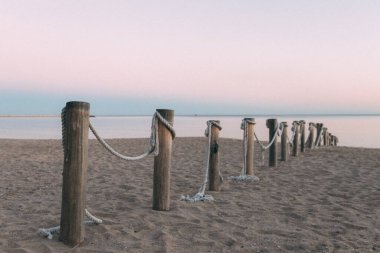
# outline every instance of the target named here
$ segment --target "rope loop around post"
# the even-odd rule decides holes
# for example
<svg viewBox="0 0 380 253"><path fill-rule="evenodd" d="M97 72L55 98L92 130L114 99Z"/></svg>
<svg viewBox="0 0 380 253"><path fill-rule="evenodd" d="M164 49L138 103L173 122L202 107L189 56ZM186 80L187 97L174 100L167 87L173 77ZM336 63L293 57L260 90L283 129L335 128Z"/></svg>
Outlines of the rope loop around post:
<svg viewBox="0 0 380 253"><path fill-rule="evenodd" d="M172 136L172 140L173 139L176 137L176 133L172 125L157 111L156 111L154 115L153 116L153 117L157 117L166 127L170 132Z"/></svg>
<svg viewBox="0 0 380 253"><path fill-rule="evenodd" d="M54 226L56 227L46 228L42 228L38 230L39 235L46 237L51 240L52 238L53 240L53 235L59 233L60 229L60 226ZM102 224L103 222L102 220L98 218L93 215L86 209L85 210L85 214L88 219L84 221L84 224L89 225L95 224L94 225Z"/></svg>
<svg viewBox="0 0 380 253"><path fill-rule="evenodd" d="M219 130L223 130L222 129L221 125L216 121L214 120L211 120L207 121L207 126L210 126L208 125L211 124L211 127L209 127L206 128L205 131L205 136L208 137L209 137L209 135L211 130L212 125L213 126L217 127Z"/></svg>

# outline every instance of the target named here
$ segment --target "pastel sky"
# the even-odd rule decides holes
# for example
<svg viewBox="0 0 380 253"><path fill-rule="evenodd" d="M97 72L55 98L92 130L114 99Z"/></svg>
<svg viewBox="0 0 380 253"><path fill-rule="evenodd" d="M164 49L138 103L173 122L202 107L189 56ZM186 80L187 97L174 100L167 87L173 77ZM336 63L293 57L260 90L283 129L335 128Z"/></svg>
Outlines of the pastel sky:
<svg viewBox="0 0 380 253"><path fill-rule="evenodd" d="M217 0L130 1L126 0L0 0L0 114L57 114L67 101L78 100L90 102L94 114L150 114L155 108L166 107L183 114L214 114L353 113L380 113L380 0L327 0L311 1L291 0L287 1Z"/></svg>

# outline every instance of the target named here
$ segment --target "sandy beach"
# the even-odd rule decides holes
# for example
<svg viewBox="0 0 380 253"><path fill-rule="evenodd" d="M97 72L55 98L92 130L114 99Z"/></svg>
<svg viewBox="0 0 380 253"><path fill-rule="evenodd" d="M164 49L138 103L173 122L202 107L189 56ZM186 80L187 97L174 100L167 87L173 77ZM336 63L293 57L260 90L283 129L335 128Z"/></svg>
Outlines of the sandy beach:
<svg viewBox="0 0 380 253"><path fill-rule="evenodd" d="M152 211L152 197L153 156L137 161L126 162L110 154L95 140L90 140L87 192L87 207L91 213L103 220L103 224L86 226L84 243L73 249L61 243L56 234L52 240L38 236L38 229L59 225L60 218L63 154L60 140L0 140L0 252L39 252L244 252L380 252L380 149L340 147L324 147L307 151L296 157L292 157L286 162L279 162L276 168L260 164L260 149L256 146L255 174L260 178L260 182L235 182L227 180L228 176L239 175L243 162L242 140L220 139L220 168L224 178L221 192L207 192L215 198L215 202L201 202L191 203L180 201L180 195L194 195L202 183L206 162L207 138L175 138L173 149L171 192L171 210L166 212ZM108 142L121 153L138 155L147 147L147 139L115 139Z"/></svg>

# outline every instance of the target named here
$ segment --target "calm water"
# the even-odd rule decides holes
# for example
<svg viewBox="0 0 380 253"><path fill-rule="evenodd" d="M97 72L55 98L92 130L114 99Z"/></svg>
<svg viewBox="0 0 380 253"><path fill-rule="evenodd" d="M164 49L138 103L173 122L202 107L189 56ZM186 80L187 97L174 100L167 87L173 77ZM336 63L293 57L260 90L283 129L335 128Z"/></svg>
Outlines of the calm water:
<svg viewBox="0 0 380 253"><path fill-rule="evenodd" d="M267 116L254 117L256 121L255 130L258 136L262 140L268 140L268 130L265 124L266 119L271 118L276 118L280 121L286 121L290 124L294 120L305 120L307 123L312 122L320 122L324 123L331 133L339 137L340 142L339 145L346 146L380 148L380 116L303 116L298 118L292 117L275 117ZM61 127L60 118L0 118L0 138L25 139L57 139L61 138ZM149 137L150 131L151 117L146 116L136 117L101 117L91 118L91 122L101 136L105 138L138 138ZM210 119L220 120L223 128L220 134L221 137L242 139L243 132L240 128L240 124L243 117L235 116L200 116L196 117L190 116L176 116L174 126L178 137L184 137L203 136L206 125L206 121ZM89 138L94 138L91 133Z"/></svg>

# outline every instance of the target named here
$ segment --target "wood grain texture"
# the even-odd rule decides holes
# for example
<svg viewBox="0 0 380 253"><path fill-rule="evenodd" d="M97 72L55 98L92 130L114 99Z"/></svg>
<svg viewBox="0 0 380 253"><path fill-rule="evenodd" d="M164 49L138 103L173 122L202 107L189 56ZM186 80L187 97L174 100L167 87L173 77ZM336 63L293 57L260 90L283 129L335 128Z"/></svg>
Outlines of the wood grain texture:
<svg viewBox="0 0 380 253"><path fill-rule="evenodd" d="M84 232L85 198L86 184L88 161L88 144L89 122L89 112L90 104L83 102L69 102L66 104L65 123L65 129L66 135L64 147L63 185L62 186L61 222L60 233L60 240L66 244L72 246L82 243L84 239Z"/></svg>

